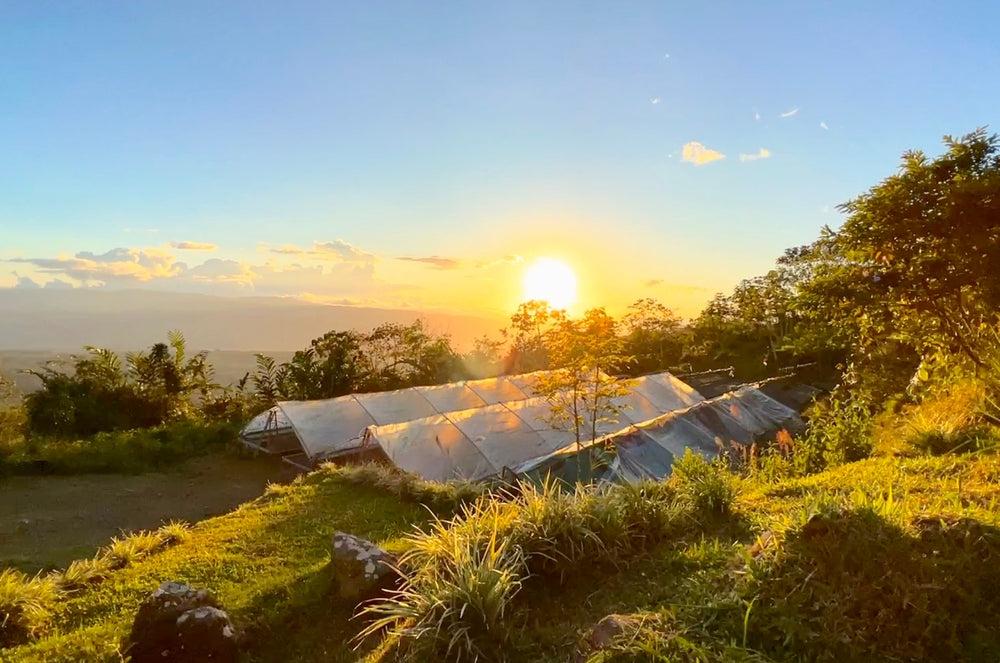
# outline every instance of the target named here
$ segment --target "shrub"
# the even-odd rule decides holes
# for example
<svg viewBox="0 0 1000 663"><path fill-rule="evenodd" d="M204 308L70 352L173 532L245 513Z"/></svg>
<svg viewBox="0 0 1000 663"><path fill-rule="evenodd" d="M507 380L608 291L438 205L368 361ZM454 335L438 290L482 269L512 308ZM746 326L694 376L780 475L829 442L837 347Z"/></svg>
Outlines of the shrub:
<svg viewBox="0 0 1000 663"><path fill-rule="evenodd" d="M427 532L419 531L407 539L408 548L399 565L404 585L388 597L366 606L361 613L375 619L364 631L367 636L385 628L402 644L419 635L437 655L447 657L487 657L507 635L507 627L497 627L492 620L507 613L522 583L545 577L561 580L579 565L614 561L679 531L682 509L678 505L672 488L654 483L603 488L579 486L570 493L551 481L540 488L525 484L518 486L519 494L505 494L464 506L460 514L449 521L436 520ZM428 660L429 652L424 648L400 650L409 660Z"/></svg>
<svg viewBox="0 0 1000 663"><path fill-rule="evenodd" d="M494 529L486 546L470 538L458 538L435 559L441 567L423 564L421 559L422 551L414 550L402 557L399 563L416 569L393 595L364 609L362 613L375 618L358 636L363 638L387 629L390 636L399 639L400 651L417 661L429 654L437 654L451 660L494 660L509 638L511 630L507 617L512 600L521 588L525 562L524 553Z"/></svg>
<svg viewBox="0 0 1000 663"><path fill-rule="evenodd" d="M157 469L221 448L237 435L237 428L228 422L176 422L152 429L99 433L89 439L69 440L47 437L32 437L11 447L6 461L7 471L17 474L75 474L108 472L135 473Z"/></svg>
<svg viewBox="0 0 1000 663"><path fill-rule="evenodd" d="M111 568L115 570L123 568L151 554L164 546L164 542L157 534L148 532L138 532L120 538L116 537L112 539L110 544L102 550L101 556L108 560Z"/></svg>
<svg viewBox="0 0 1000 663"><path fill-rule="evenodd" d="M721 460L709 461L700 455L693 453L690 449L686 449L685 454L680 460L675 460L673 467L672 482L679 494L689 501L694 508L702 513L717 514L726 514L730 511L736 496L734 478Z"/></svg>
<svg viewBox="0 0 1000 663"><path fill-rule="evenodd" d="M47 627L58 596L56 584L50 579L41 577L29 578L21 572L11 569L0 570L0 648L19 644L39 634Z"/></svg>
<svg viewBox="0 0 1000 663"><path fill-rule="evenodd" d="M163 545L169 547L187 541L191 535L191 525L183 521L172 520L157 529L155 533Z"/></svg>
<svg viewBox="0 0 1000 663"><path fill-rule="evenodd" d="M112 561L108 558L100 555L90 559L76 560L70 563L65 570L60 573L53 573L52 577L61 592L70 594L102 581L112 572Z"/></svg>
<svg viewBox="0 0 1000 663"><path fill-rule="evenodd" d="M855 395L844 395L835 390L830 397L813 405L808 418L808 430L794 444L793 461L796 471L802 474L816 473L828 467L861 460L870 456L873 450L872 430L873 420L871 408L866 399Z"/></svg>

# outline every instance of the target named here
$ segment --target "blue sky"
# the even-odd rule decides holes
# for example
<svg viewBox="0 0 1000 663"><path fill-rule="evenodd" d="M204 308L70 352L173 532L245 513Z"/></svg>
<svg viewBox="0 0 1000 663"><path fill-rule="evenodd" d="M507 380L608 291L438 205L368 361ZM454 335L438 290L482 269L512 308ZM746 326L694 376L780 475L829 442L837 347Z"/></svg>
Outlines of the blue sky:
<svg viewBox="0 0 1000 663"><path fill-rule="evenodd" d="M812 240L822 225L840 223L835 207L893 172L906 148L940 151L940 138L994 123L1000 94L988 77L1000 69L1000 48L994 28L1000 12L984 3L896 2L545 2L413 3L245 2L31 2L5 2L0 11L0 287L39 284L302 296L316 300L425 308L510 310L520 297L520 274L535 256L554 256L568 261L579 275L581 304L617 306L650 295L691 314L713 293L766 270L783 248Z"/></svg>

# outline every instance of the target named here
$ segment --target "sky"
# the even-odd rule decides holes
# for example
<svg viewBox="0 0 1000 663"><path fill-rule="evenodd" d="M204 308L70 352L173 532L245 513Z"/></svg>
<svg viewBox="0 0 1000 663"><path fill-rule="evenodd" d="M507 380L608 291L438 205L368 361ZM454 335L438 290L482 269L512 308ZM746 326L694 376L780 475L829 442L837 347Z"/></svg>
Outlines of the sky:
<svg viewBox="0 0 1000 663"><path fill-rule="evenodd" d="M785 248L812 241L823 225L840 225L838 206L894 172L906 149L941 152L941 137L992 124L1000 106L1000 90L988 75L1000 70L999 8L983 2L540 2L516 0L471 2L51 2L6 0L0 14L0 288L138 288L229 295L279 295L323 302L464 312L509 312L524 298L523 275L539 256L566 262L578 276L578 309L606 305L612 312L639 298L653 297L691 316L714 294L767 270Z"/></svg>

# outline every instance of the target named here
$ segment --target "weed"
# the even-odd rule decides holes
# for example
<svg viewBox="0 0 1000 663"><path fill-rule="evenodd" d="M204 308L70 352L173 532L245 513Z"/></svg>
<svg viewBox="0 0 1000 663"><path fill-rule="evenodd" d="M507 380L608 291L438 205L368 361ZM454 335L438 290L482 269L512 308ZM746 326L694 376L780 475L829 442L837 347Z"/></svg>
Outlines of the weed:
<svg viewBox="0 0 1000 663"><path fill-rule="evenodd" d="M175 520L171 520L157 529L155 533L164 546L172 546L187 541L191 536L191 525L187 522Z"/></svg>
<svg viewBox="0 0 1000 663"><path fill-rule="evenodd" d="M57 585L50 578L38 577L30 578L22 573L12 569L5 569L0 572L0 648L16 645L38 635L48 626L58 595Z"/></svg>
<svg viewBox="0 0 1000 663"><path fill-rule="evenodd" d="M730 511L736 496L734 478L721 461L711 462L687 449L684 456L674 463L671 482L675 485L679 494L683 496L700 512L714 514L725 514Z"/></svg>

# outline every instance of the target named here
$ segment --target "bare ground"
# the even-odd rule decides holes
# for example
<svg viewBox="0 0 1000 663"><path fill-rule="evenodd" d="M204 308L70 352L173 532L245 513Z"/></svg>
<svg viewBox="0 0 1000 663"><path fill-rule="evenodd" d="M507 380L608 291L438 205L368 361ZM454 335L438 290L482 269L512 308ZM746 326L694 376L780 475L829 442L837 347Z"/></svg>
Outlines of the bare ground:
<svg viewBox="0 0 1000 663"><path fill-rule="evenodd" d="M92 556L98 548L123 531L154 528L174 518L194 522L230 511L237 506L260 495L268 483L288 482L295 475L291 468L274 457L240 458L219 453L191 460L170 471L137 475L40 476L0 478L0 568L12 566L31 573L44 569L64 567L71 560Z"/></svg>

